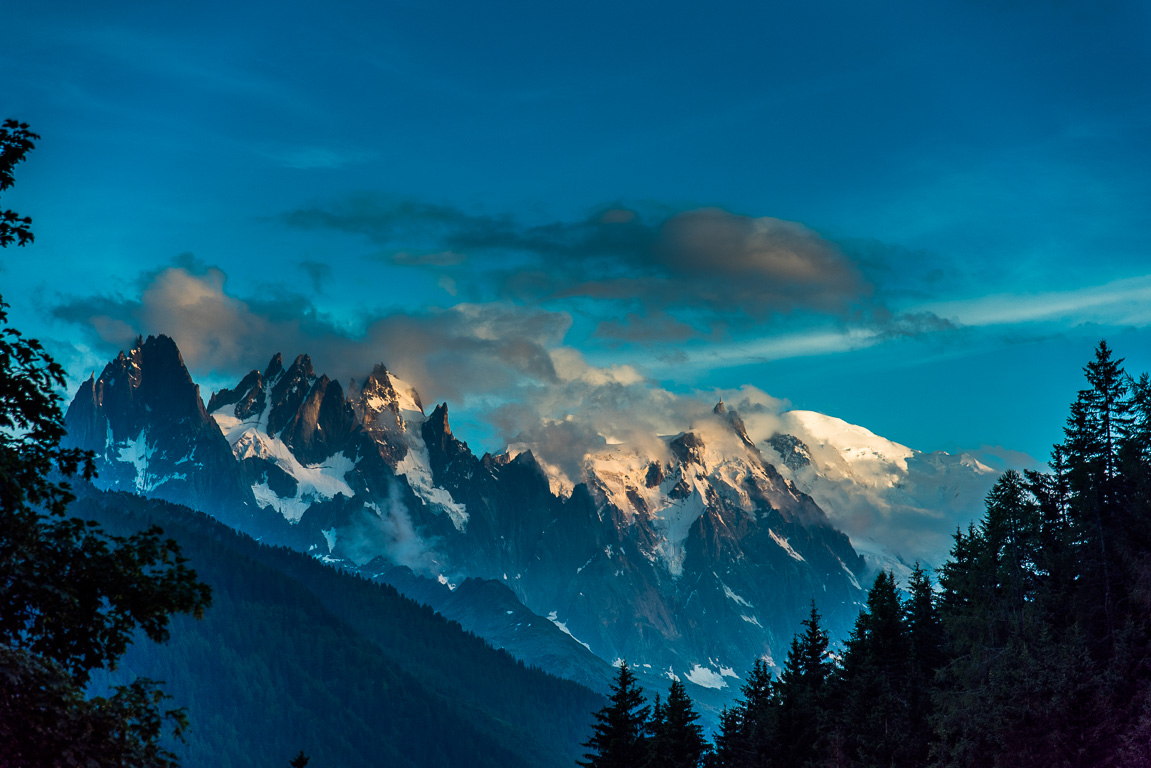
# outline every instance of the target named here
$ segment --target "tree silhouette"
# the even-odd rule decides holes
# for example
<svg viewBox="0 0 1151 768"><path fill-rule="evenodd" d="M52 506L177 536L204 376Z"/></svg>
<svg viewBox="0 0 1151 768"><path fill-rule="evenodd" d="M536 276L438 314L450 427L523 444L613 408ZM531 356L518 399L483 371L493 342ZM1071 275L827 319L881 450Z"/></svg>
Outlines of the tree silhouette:
<svg viewBox="0 0 1151 768"><path fill-rule="evenodd" d="M590 750L578 764L586 768L636 768L643 765L646 754L646 741L644 733L649 711L635 677L624 661L613 683L609 703L595 714L596 721L593 727L593 734L584 745Z"/></svg>
<svg viewBox="0 0 1151 768"><path fill-rule="evenodd" d="M812 599L809 616L802 623L803 631L793 639L779 679L775 682L775 697L778 702L777 732L779 739L777 760L779 764L798 768L815 759L825 720L823 715L827 701L828 683L834 668L829 651L829 636L820 623L820 616Z"/></svg>
<svg viewBox="0 0 1151 768"><path fill-rule="evenodd" d="M178 735L187 724L182 710L162 708L166 696L154 681L140 678L105 695L88 698L85 688L94 669L113 666L139 629L155 642L167 639L170 614L182 612L200 615L210 601L210 589L197 581L173 540L164 540L158 527L127 537L107 536L97 524L66 516L74 494L65 478L79 474L86 480L94 475L90 454L59 446L65 432L57 389L65 385L64 371L39 344L8 325L6 305L0 298L0 765L173 766L176 758L158 743L167 722ZM13 170L38 138L23 124L9 119L0 130L0 191L12 186ZM4 210L0 216L0 245L31 243L30 220Z"/></svg>
<svg viewBox="0 0 1151 768"><path fill-rule="evenodd" d="M31 132L27 124L8 119L0 127L0 193L6 190L14 184L14 167L23 161L27 152L34 148L34 141L39 139L38 135ZM34 239L30 229L31 217L20 217L15 211L0 209L0 247L5 247L15 242L21 246L26 245Z"/></svg>
<svg viewBox="0 0 1151 768"><path fill-rule="evenodd" d="M706 744L698 721L699 717L695 710L682 682L675 679L670 686L666 703L660 707L658 697L656 709L659 713L658 718L652 717L655 722L648 746L648 765L659 768L698 768L706 750Z"/></svg>

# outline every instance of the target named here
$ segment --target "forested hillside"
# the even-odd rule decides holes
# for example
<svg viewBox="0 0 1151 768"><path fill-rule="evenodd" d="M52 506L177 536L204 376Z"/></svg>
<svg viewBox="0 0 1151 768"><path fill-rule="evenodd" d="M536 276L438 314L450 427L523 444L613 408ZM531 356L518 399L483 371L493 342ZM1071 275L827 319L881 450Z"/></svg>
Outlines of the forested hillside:
<svg viewBox="0 0 1151 768"><path fill-rule="evenodd" d="M213 604L202 621L174 621L168 644L135 643L115 672L97 676L98 685L138 675L164 680L174 706L186 706L191 723L184 745L171 746L185 766L263 766L284 764L302 748L312 759L311 766L523 766L570 765L587 731L586 717L603 699L586 689L527 667L386 586L351 576L290 550L264 546L186 508L133 496L87 490L71 509L72 514L101 521L110 533L123 533L158 523L178 541L200 578L213 588Z"/></svg>

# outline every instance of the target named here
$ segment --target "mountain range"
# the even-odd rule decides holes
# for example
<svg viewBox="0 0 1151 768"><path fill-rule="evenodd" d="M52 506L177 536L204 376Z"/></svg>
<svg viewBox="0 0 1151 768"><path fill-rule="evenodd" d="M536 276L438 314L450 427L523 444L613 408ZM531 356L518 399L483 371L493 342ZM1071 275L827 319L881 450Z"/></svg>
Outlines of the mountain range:
<svg viewBox="0 0 1151 768"><path fill-rule="evenodd" d="M536 447L516 442L500 453L477 455L452 432L446 402L427 409L415 389L382 365L347 386L314 371L306 354L286 364L280 355L204 401L171 338L143 339L81 385L65 416L70 444L96 452L99 487L186 505L267 543L286 545L327 563L394 586L526 662L604 692L617 662L625 658L645 683L659 691L673 677L684 681L706 710L732 699L757 657L777 667L813 599L833 637L845 637L877 568L904 568L913 553L887 550L867 535L899 520L932 532L974 516L996 473L970 455L923 454L836 419L807 411L785 411L765 430L722 402L674 435L655 435L646 449L610 444L584 457L579 478L560 473Z"/></svg>

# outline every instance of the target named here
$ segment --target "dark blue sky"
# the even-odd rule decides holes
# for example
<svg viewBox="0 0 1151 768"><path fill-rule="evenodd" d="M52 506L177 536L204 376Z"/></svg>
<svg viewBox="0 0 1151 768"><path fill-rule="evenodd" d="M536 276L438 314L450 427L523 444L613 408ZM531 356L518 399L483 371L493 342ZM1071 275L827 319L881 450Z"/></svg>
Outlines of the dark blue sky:
<svg viewBox="0 0 1151 768"><path fill-rule="evenodd" d="M379 359L458 410L457 432L488 450L526 425L505 403L526 405L531 418L559 419L603 401L628 402L640 384L681 396L754 386L794 405L835 415L922 450L1000 446L1046 459L1095 343L1105 336L1136 372L1151 368L1151 8L1143 2L975 1L930 3L687 4L393 3L297 4L22 3L8 10L0 34L0 108L43 136L1 203L33 217L38 241L27 250L0 253L0 286L16 325L44 338L79 379L140 333L169 333L207 387L264 364L273 352L310 352L319 366L341 377L364 375ZM577 403L556 399L557 384L586 383Z"/></svg>

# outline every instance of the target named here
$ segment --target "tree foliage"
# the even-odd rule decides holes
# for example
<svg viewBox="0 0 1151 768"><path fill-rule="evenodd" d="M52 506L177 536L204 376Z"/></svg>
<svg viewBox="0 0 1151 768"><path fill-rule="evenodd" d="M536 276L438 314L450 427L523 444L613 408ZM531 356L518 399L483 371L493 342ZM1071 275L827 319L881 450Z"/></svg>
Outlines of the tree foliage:
<svg viewBox="0 0 1151 768"><path fill-rule="evenodd" d="M27 153L34 148L38 135L31 132L28 125L8 118L0 128L0 192L7 190L14 184L14 167L24 160ZM31 228L31 217L22 217L12 210L0 209L0 247L5 247L14 243L23 247L34 240Z"/></svg>
<svg viewBox="0 0 1151 768"><path fill-rule="evenodd" d="M166 722L178 733L187 724L181 710L164 708L165 696L155 682L142 678L113 690L109 696L87 697L85 687L93 670L115 664L139 629L153 641L165 641L172 613L200 614L211 600L208 587L198 582L174 543L156 528L126 536L107 536L97 524L67 515L74 496L67 478L76 475L87 481L95 474L88 454L59 446L65 432L58 391L65 384L64 371L39 344L8 325L6 304L0 299L0 753L4 763L28 766L68 764L135 766L171 766L173 757L157 743ZM12 186L14 170L38 137L26 125L8 119L0 131L0 191ZM0 216L0 245L31 243L30 220L4 210Z"/></svg>
<svg viewBox="0 0 1151 768"><path fill-rule="evenodd" d="M682 682L674 679L669 688L666 704L660 705L658 697L653 712L652 724L648 745L647 765L660 768L698 768L707 748L702 727L698 722L699 718Z"/></svg>
<svg viewBox="0 0 1151 768"><path fill-rule="evenodd" d="M636 768L646 762L648 716L651 710L647 705L634 675L624 660L613 683L609 703L595 714L595 722L592 735L585 744L589 751L579 764L585 768Z"/></svg>

